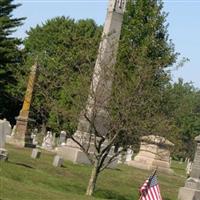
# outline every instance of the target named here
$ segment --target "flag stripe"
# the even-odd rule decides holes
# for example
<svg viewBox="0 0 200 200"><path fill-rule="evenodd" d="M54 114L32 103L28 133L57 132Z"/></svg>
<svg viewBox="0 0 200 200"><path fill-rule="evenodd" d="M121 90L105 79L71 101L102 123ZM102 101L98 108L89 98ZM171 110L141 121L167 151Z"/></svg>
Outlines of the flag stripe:
<svg viewBox="0 0 200 200"><path fill-rule="evenodd" d="M139 191L140 191L141 196L140 199L143 200L162 200L162 199L159 186L158 183L157 178L154 172L154 175L150 177L146 180L142 186Z"/></svg>

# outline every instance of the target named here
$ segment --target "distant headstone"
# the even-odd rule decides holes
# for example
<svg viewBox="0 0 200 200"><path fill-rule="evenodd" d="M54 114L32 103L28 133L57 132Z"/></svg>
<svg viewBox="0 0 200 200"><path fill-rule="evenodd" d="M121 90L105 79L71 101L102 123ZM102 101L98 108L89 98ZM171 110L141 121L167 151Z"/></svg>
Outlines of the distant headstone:
<svg viewBox="0 0 200 200"><path fill-rule="evenodd" d="M5 144L6 136L4 129L4 121L2 120L0 120L0 148L4 148Z"/></svg>
<svg viewBox="0 0 200 200"><path fill-rule="evenodd" d="M45 136L43 140L42 147L43 148L47 150L52 150L54 145L54 138L52 132L48 131L47 130L47 135Z"/></svg>
<svg viewBox="0 0 200 200"><path fill-rule="evenodd" d="M8 156L7 150L5 149L6 135L10 135L11 133L11 126L9 122L5 119L4 120L0 120L0 160L7 160Z"/></svg>
<svg viewBox="0 0 200 200"><path fill-rule="evenodd" d="M38 130L36 127L32 132L31 134L32 142L35 146L36 145L38 144L37 138Z"/></svg>
<svg viewBox="0 0 200 200"><path fill-rule="evenodd" d="M4 161L8 160L8 153L6 149L2 148L0 148L0 161Z"/></svg>
<svg viewBox="0 0 200 200"><path fill-rule="evenodd" d="M63 158L57 155L54 157L53 164L53 166L57 167L61 167L62 166L64 162Z"/></svg>
<svg viewBox="0 0 200 200"><path fill-rule="evenodd" d="M128 149L126 153L125 163L126 162L128 162L132 160L133 152L133 150L129 148Z"/></svg>
<svg viewBox="0 0 200 200"><path fill-rule="evenodd" d="M183 158L181 158L179 162L179 164L182 164L183 162Z"/></svg>
<svg viewBox="0 0 200 200"><path fill-rule="evenodd" d="M59 143L61 146L66 144L66 132L65 131L61 131L59 141Z"/></svg>
<svg viewBox="0 0 200 200"><path fill-rule="evenodd" d="M3 126L3 130L5 135L11 135L11 130L12 130L10 122L5 119L1 120L0 121L0 126Z"/></svg>
<svg viewBox="0 0 200 200"><path fill-rule="evenodd" d="M184 187L180 188L178 198L178 200L200 200L200 135L196 137L195 140L197 143L197 145L194 160L193 164L192 164L190 176L187 180Z"/></svg>
<svg viewBox="0 0 200 200"><path fill-rule="evenodd" d="M124 153L126 152L121 152L118 157L118 159L117 163L119 164L124 163L125 159L124 156L125 158L125 154ZM119 152L122 151L122 150L121 146L118 150Z"/></svg>
<svg viewBox="0 0 200 200"><path fill-rule="evenodd" d="M36 159L40 158L41 154L41 151L38 149L33 149L32 151L31 158Z"/></svg>
<svg viewBox="0 0 200 200"><path fill-rule="evenodd" d="M192 162L191 161L187 163L186 171L186 175L189 176L190 176L190 175L192 168Z"/></svg>

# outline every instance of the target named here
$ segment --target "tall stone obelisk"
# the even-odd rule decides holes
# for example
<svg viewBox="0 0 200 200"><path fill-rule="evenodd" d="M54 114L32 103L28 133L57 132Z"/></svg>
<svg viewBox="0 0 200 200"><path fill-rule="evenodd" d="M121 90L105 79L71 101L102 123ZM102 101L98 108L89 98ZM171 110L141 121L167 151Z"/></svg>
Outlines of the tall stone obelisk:
<svg viewBox="0 0 200 200"><path fill-rule="evenodd" d="M81 114L77 130L74 135L74 138L79 141L82 145L87 144L88 139L91 132L91 123L88 121L93 119L95 123L95 128L98 129L98 133L104 135L106 132L108 124L107 112L105 108L109 101L111 93L113 77L114 70L114 66L116 62L116 58L123 19L123 15L125 10L126 4L126 0L109 0L109 3L105 22L101 41L96 62L94 69L90 91L87 103L86 108ZM86 156L80 149L77 144L68 138L66 146L58 148L58 153L65 159L73 161L75 163L83 163L88 164L90 163ZM95 119L93 118L95 115Z"/></svg>
<svg viewBox="0 0 200 200"><path fill-rule="evenodd" d="M108 123L107 115L105 107L108 103L111 93L114 69L114 64L115 66L119 41L123 19L123 15L125 10L126 2L125 0L109 0L109 4L106 18L103 31L102 38L99 48L98 54L93 74L89 97L86 108L83 112L89 119L94 117L95 125L96 128L100 134L104 134L106 131L106 127ZM91 128L90 123L83 115L80 118L79 124L77 130L75 134L81 135L89 133Z"/></svg>
<svg viewBox="0 0 200 200"><path fill-rule="evenodd" d="M29 77L26 91L24 100L23 105L18 117L16 117L16 127L15 132L11 137L9 141L9 143L11 143L17 146L24 147L34 147L30 133L27 130L29 118L29 114L31 103L33 92L34 87L36 78L38 65L37 66L37 63L31 67L31 71Z"/></svg>
<svg viewBox="0 0 200 200"><path fill-rule="evenodd" d="M180 188L178 198L180 200L200 200L200 135L196 137L195 140L197 143L197 144L194 161L192 165L192 168L191 175L187 180L184 187Z"/></svg>

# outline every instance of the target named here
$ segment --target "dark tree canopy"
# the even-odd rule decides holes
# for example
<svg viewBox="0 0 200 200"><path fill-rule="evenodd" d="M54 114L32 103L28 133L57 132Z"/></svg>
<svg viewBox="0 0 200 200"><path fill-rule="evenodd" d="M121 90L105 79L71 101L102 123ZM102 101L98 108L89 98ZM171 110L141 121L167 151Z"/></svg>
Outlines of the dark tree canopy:
<svg viewBox="0 0 200 200"><path fill-rule="evenodd" d="M16 101L17 100L13 99L12 92L15 90L16 80L13 75L14 75L17 70L17 66L21 61L21 53L19 49L19 45L22 43L20 39L16 38L12 35L16 30L22 23L25 18L14 18L12 14L13 10L15 10L21 4L13 4L13 0L1 0L0 3L0 94L1 92L0 101L0 116L2 117L6 117L10 119L14 117L13 114L14 114L16 109L17 109L16 105Z"/></svg>

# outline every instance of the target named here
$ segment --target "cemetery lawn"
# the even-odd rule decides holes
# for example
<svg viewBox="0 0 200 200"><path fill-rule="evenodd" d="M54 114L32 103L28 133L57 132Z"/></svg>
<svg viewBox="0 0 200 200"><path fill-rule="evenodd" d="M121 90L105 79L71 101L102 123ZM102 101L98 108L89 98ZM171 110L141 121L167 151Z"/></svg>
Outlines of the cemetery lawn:
<svg viewBox="0 0 200 200"><path fill-rule="evenodd" d="M48 152L43 151L40 159L34 160L30 158L31 149L22 149L7 145L7 148L9 152L9 162L0 162L0 200L99 200L111 199L116 200L138 200L138 189L143 183L150 173L146 171L123 165L119 165L117 169L113 170L109 169L105 170L100 176L97 185L96 191L93 197L87 197L83 194L85 193L91 170L91 166L75 165L70 162L65 162L63 168L56 168L52 166L53 154ZM176 174L172 175L158 174L158 180L160 184L162 196L164 200L177 200L177 196L179 187L183 186L185 179L184 164L180 164L177 162L173 162L173 168Z"/></svg>

